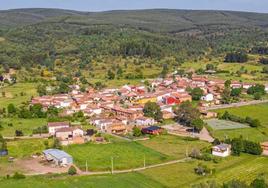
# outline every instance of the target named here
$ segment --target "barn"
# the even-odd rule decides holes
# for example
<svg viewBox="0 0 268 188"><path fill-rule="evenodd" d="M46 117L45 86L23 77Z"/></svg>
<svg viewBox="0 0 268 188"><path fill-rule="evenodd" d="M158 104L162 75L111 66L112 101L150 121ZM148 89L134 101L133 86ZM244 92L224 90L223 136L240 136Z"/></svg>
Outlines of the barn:
<svg viewBox="0 0 268 188"><path fill-rule="evenodd" d="M61 166L67 166L73 164L73 160L72 156L71 156L65 152L61 150L55 149L47 149L49 150L44 150L43 153L46 160L49 161L54 162L56 165Z"/></svg>

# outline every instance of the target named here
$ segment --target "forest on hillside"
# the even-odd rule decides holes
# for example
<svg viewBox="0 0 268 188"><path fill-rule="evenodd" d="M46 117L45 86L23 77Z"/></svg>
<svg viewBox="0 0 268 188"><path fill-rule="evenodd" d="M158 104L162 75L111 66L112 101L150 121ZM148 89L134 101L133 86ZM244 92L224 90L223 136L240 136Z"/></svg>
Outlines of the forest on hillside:
<svg viewBox="0 0 268 188"><path fill-rule="evenodd" d="M74 65L81 69L86 69L94 68L95 64L106 58L111 58L118 57L124 59L133 57L145 62L158 63L165 59L172 59L171 64L176 65L181 64L187 60L196 60L205 56L209 58L223 56L227 53L243 50L249 52L252 48L261 44L265 46L268 38L268 32L267 27L268 15L264 14L220 11L200 11L166 10L122 11L116 11L97 13L89 13L73 11L49 9L20 9L22 10L0 11L0 38L0 63L4 71L13 68L19 70L23 68L29 71L34 68L40 69L44 67L52 72L57 64L56 63L60 61L61 68Z"/></svg>

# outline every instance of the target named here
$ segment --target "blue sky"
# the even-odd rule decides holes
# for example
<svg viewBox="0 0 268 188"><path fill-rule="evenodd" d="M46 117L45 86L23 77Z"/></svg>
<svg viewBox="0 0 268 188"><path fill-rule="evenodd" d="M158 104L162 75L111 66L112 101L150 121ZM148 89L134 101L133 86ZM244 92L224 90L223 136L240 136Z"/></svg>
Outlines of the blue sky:
<svg viewBox="0 0 268 188"><path fill-rule="evenodd" d="M263 12L268 13L268 0L0 0L0 10L19 8L57 8L77 10L86 11L102 11L107 10L130 9L141 9L160 8L183 9L207 9L230 10L248 11L257 12Z"/></svg>

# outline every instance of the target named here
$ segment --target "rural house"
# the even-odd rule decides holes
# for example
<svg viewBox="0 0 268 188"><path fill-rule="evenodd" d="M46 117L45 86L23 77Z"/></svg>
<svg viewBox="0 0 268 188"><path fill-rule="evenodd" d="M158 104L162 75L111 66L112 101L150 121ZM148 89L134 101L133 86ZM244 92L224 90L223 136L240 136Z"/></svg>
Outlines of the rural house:
<svg viewBox="0 0 268 188"><path fill-rule="evenodd" d="M50 135L55 135L55 132L60 129L65 128L71 127L70 126L69 122L49 122L47 126L48 126L48 130Z"/></svg>
<svg viewBox="0 0 268 188"><path fill-rule="evenodd" d="M212 155L222 157L226 157L230 155L231 153L231 145L225 144L219 144L221 145L213 146L212 149Z"/></svg>
<svg viewBox="0 0 268 188"><path fill-rule="evenodd" d="M149 126L151 127L144 128L142 129L142 133L147 134L156 135L160 135L158 134L162 133L163 129L161 127L155 126Z"/></svg>

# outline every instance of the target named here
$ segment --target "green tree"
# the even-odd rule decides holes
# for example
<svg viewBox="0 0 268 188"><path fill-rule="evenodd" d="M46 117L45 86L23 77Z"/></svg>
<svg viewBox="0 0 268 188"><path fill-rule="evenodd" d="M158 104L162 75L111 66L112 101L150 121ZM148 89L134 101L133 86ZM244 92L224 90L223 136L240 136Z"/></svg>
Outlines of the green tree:
<svg viewBox="0 0 268 188"><path fill-rule="evenodd" d="M153 102L147 102L144 107L143 112L146 117L151 117L155 119L157 121L162 121L163 117L163 114L162 114L160 106L157 103Z"/></svg>
<svg viewBox="0 0 268 188"><path fill-rule="evenodd" d="M231 92L230 88L228 88L226 87L223 91L221 95L221 102L224 104L230 104L232 100L231 93Z"/></svg>
<svg viewBox="0 0 268 188"><path fill-rule="evenodd" d="M204 94L204 91L200 88L197 87L197 88L192 89L190 93L192 97L192 99L197 101L201 99L201 98Z"/></svg>
<svg viewBox="0 0 268 188"><path fill-rule="evenodd" d="M46 85L40 84L37 86L37 91L39 95L39 96L43 96L47 94L46 87Z"/></svg>
<svg viewBox="0 0 268 188"><path fill-rule="evenodd" d="M115 74L109 69L107 73L107 77L109 80L113 80L115 78Z"/></svg>
<svg viewBox="0 0 268 188"><path fill-rule="evenodd" d="M240 96L242 92L242 88L233 88L231 91L231 96L234 97L240 97Z"/></svg>
<svg viewBox="0 0 268 188"><path fill-rule="evenodd" d="M70 166L68 170L68 174L70 175L74 175L77 174L77 171L75 167L74 166Z"/></svg>
<svg viewBox="0 0 268 188"><path fill-rule="evenodd" d="M204 125L205 124L203 120L199 118L192 120L191 125L193 128L199 132L203 129Z"/></svg>
<svg viewBox="0 0 268 188"><path fill-rule="evenodd" d="M175 116L175 120L180 123L185 125L190 126L192 125L192 121L200 118L200 113L198 109L192 106L192 104L188 101L181 103L179 106L174 109Z"/></svg>
<svg viewBox="0 0 268 188"><path fill-rule="evenodd" d="M7 108L8 112L8 114L15 114L16 113L16 109L15 105L11 103L12 104L9 104Z"/></svg>
<svg viewBox="0 0 268 188"><path fill-rule="evenodd" d="M206 70L215 70L216 69L214 65L212 64L207 64L206 66Z"/></svg>
<svg viewBox="0 0 268 188"><path fill-rule="evenodd" d="M223 184L223 188L249 188L249 187L246 183L239 180L233 180L229 182Z"/></svg>
<svg viewBox="0 0 268 188"><path fill-rule="evenodd" d="M53 143L52 148L57 149L61 149L62 147L59 139L55 138L53 141Z"/></svg>
<svg viewBox="0 0 268 188"><path fill-rule="evenodd" d="M256 178L251 184L250 186L253 188L268 188L268 184L266 183L264 178Z"/></svg>
<svg viewBox="0 0 268 188"><path fill-rule="evenodd" d="M233 155L235 155L239 156L240 154L243 150L243 142L241 138L234 138L231 143L231 146Z"/></svg>
<svg viewBox="0 0 268 188"><path fill-rule="evenodd" d="M261 84L257 84L254 86L250 87L247 91L248 94L253 95L256 93L260 93L261 95L265 95L266 94L265 90L265 86Z"/></svg>
<svg viewBox="0 0 268 188"><path fill-rule="evenodd" d="M138 137L140 137L142 134L141 129L140 129L136 126L134 126L132 130L133 132L133 136Z"/></svg>
<svg viewBox="0 0 268 188"><path fill-rule="evenodd" d="M58 93L60 93L64 94L70 92L71 89L69 88L71 87L67 86L69 85L63 82L62 81L59 85L58 89Z"/></svg>
<svg viewBox="0 0 268 188"><path fill-rule="evenodd" d="M7 145L6 141L0 133L0 150L6 150L7 149Z"/></svg>
<svg viewBox="0 0 268 188"><path fill-rule="evenodd" d="M168 72L168 65L166 64L164 64L161 72L161 77L164 78L167 76Z"/></svg>

